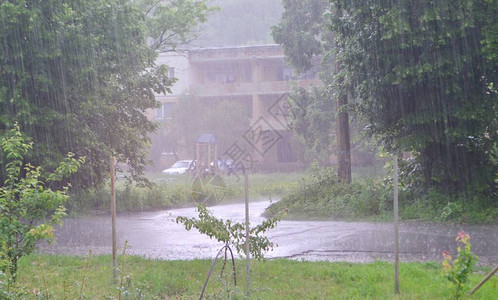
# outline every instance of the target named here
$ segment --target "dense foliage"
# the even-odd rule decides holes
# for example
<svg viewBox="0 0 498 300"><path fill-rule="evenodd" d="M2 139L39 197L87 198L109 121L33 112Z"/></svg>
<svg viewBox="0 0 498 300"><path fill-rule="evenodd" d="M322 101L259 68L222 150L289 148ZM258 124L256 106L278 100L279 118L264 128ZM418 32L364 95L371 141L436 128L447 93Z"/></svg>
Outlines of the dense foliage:
<svg viewBox="0 0 498 300"><path fill-rule="evenodd" d="M111 155L119 155L119 162L127 164L132 178L139 179L148 161L147 147L150 142L148 136L157 126L146 117L147 111L158 106L153 93L167 93L173 81L167 74L165 66L155 68L156 49L163 51L189 40L188 30L205 19L206 8L200 1L196 10L190 10L190 1L170 1L167 6L164 1L96 0L82 1L40 0L21 0L0 2L0 13L2 24L0 28L0 134L4 134L17 121L25 133L33 139L35 148L26 155L29 160L48 169L55 169L57 163L68 151L87 158L87 163L71 180L76 188L85 188L102 182L108 174L108 162ZM169 23L159 24L157 18L175 18L175 26ZM6 172L3 166L0 177L5 178ZM199 15L184 14L185 10ZM180 5L183 9L177 9L173 5ZM173 36L168 41L164 35Z"/></svg>
<svg viewBox="0 0 498 300"><path fill-rule="evenodd" d="M272 27L272 35L276 43L282 45L287 62L291 65L298 74L306 74L306 72L316 72L321 69L330 70L329 60L318 61L323 55L326 42L327 30L323 14L327 4L323 1L308 0L304 1L283 0L284 10L280 23ZM309 90L299 88L294 90L288 100L292 111L291 126L294 133L303 140L307 151L307 158L322 161L327 160L333 151L331 145L335 144L335 123L336 105L335 101L331 101L331 95L325 86L319 86ZM328 75L322 71L321 76Z"/></svg>
<svg viewBox="0 0 498 300"><path fill-rule="evenodd" d="M326 110L331 116L337 113L332 103L327 107L326 103L347 95L350 103L345 109L356 114L368 134L376 138L384 151L391 152L410 152L414 157L409 175L417 180L421 192L433 188L442 188L445 193L466 193L483 192L489 196L496 192L497 164L498 95L496 91L497 73L497 4L495 0L481 1L468 0L462 1L371 1L309 0L305 1L285 0L282 21L272 29L275 42L283 44L287 59L299 70L304 71L313 66L313 59L320 58L324 88L320 93L301 91L292 98L297 108L304 107L304 114L295 114L295 130L319 151L327 148L317 146L331 143L329 136L320 133L334 121L324 113L318 114L316 108ZM333 60L340 62L339 66L334 65Z"/></svg>
<svg viewBox="0 0 498 300"><path fill-rule="evenodd" d="M497 139L498 94L489 91L489 82L496 82L497 70L495 64L489 62L483 51L484 30L497 23L497 1L475 1L471 0L451 1L398 1L385 3L381 1L334 1L332 9L342 13L331 16L332 28L337 34L337 59L344 64L339 77L344 81L338 88L343 93L348 93L356 98L355 108L368 124L369 133L378 136L387 151L409 151L415 156L416 162L414 172L418 172L425 187L442 187L446 192L491 191L498 166L490 161Z"/></svg>
<svg viewBox="0 0 498 300"><path fill-rule="evenodd" d="M84 162L84 158L75 159L73 154L68 154L66 158L61 162L53 173L44 174L42 169L24 162L25 155L33 149L33 144L27 142L16 123L13 129L9 131L8 136L2 139L1 145L6 158L6 167L7 176L0 190L0 273L8 273L15 278L18 260L23 256L31 253L34 249L38 240L54 237L52 225L60 223L65 213L64 203L67 199L66 193L68 185L61 190L54 190L50 187L54 182L58 182L76 172L80 165Z"/></svg>
<svg viewBox="0 0 498 300"><path fill-rule="evenodd" d="M281 211L285 211L288 218L295 219L349 219L386 216L392 212L392 188L384 184L379 180L358 180L351 184L340 183L335 168L320 168L316 165L314 165L293 192L283 197L281 201L275 203L265 210L266 216L273 216Z"/></svg>

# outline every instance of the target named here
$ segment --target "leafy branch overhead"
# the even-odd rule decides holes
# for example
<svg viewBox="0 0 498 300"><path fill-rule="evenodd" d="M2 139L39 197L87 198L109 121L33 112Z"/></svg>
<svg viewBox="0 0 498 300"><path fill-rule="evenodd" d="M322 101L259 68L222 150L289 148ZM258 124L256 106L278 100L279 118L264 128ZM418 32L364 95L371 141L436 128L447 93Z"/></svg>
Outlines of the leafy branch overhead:
<svg viewBox="0 0 498 300"><path fill-rule="evenodd" d="M197 204L198 218L177 217L176 222L183 224L188 231L195 227L199 232L227 245L234 246L239 254L245 252L245 224L231 221L230 219L226 220L215 218L205 206ZM254 227L250 228L250 254L257 259L262 259L266 251L272 250L274 245L267 237L263 235L268 230L276 227L277 223L280 219L279 216L266 220Z"/></svg>
<svg viewBox="0 0 498 300"><path fill-rule="evenodd" d="M196 1L194 0L140 0L135 3L139 9L144 12L146 18L147 34L151 41L151 48L159 52L171 52L185 50L179 48L189 44L197 38L197 31L200 25L206 22L208 16L217 9L209 6L207 0Z"/></svg>

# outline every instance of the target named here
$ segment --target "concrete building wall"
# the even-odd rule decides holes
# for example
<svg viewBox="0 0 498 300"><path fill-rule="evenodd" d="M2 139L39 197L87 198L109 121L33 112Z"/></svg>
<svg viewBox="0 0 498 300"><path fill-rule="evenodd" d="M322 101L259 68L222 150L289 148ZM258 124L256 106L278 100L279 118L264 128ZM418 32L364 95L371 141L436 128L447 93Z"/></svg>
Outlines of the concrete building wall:
<svg viewBox="0 0 498 300"><path fill-rule="evenodd" d="M147 112L147 117L158 122L162 125L156 133L151 136L152 141L151 158L153 162L152 169L157 171L165 169L171 166L176 160L183 159L191 159L179 149L171 147L165 137L169 122L171 121L172 113L181 95L188 91L189 81L188 72L189 64L187 54L182 55L175 53L160 53L156 61L156 65L167 65L169 68L169 76L176 78L177 80L171 88L172 94L156 94L156 99L162 104L159 108Z"/></svg>
<svg viewBox="0 0 498 300"><path fill-rule="evenodd" d="M279 45L269 45L265 46L255 46L205 49L194 50L189 52L189 89L194 96L209 101L216 99L228 99L232 101L242 101L248 108L251 127L244 133L243 138L248 142L254 164L255 169L261 171L287 171L301 167L299 156L302 152L297 143L292 141L292 135L289 130L285 108L287 95L291 90L293 86L301 86L307 88L318 84L316 77L300 80L293 80L291 70L285 65L283 50ZM220 154L225 150L221 149Z"/></svg>

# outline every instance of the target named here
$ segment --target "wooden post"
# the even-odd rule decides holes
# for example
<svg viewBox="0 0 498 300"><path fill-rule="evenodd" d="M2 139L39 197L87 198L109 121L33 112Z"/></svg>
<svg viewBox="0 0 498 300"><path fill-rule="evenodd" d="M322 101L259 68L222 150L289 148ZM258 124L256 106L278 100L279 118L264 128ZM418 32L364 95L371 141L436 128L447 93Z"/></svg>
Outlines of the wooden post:
<svg viewBox="0 0 498 300"><path fill-rule="evenodd" d="M492 271L470 292L469 295L472 295L486 282L498 271L498 266Z"/></svg>
<svg viewBox="0 0 498 300"><path fill-rule="evenodd" d="M112 248L113 270L113 280L115 284L117 281L117 254L116 231L116 212L115 189L115 183L114 185L115 177L115 158L111 156L110 163L110 167L111 189L111 211L112 233Z"/></svg>
<svg viewBox="0 0 498 300"><path fill-rule="evenodd" d="M249 218L249 207L248 186L248 175L246 169L244 165L244 180L245 202L245 212L246 234L246 239L245 243L246 253L246 266L247 284L246 282L247 293L249 293L250 289L250 245L249 241L250 237L250 232L249 225L250 227Z"/></svg>
<svg viewBox="0 0 498 300"><path fill-rule="evenodd" d="M398 156L394 154L394 184L393 182L394 188L394 226L395 238L394 236L395 242L395 293L399 295L399 235L398 212Z"/></svg>

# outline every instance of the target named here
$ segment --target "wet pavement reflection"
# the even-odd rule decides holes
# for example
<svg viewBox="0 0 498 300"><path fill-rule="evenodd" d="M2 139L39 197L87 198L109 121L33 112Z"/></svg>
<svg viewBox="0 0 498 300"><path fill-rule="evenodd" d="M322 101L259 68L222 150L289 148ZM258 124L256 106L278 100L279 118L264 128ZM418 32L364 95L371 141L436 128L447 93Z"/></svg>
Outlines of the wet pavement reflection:
<svg viewBox="0 0 498 300"><path fill-rule="evenodd" d="M360 262L369 262L377 260L393 260L394 240L393 225L389 223L363 222L307 221L282 221L267 235L277 246L265 256L269 258L286 258L297 259ZM125 253L157 259L177 260L208 259L214 257L222 244L198 233L195 229L188 231L180 224L175 224L175 218L179 216L196 217L195 207L166 211L148 212L132 214L117 214L117 238L122 252L126 240L128 247ZM405 261L418 261L441 260L441 251L448 251L454 255L457 245L455 238L458 232L463 230L470 234L473 251L480 257L480 263L486 265L498 265L498 224L492 225L425 224L405 222L400 224L400 260ZM111 226L110 215L83 218L68 218L62 227L56 229L57 240L49 244L43 242L39 247L39 252L78 255L87 255L90 250L95 254L111 254ZM244 221L244 204L233 204L213 207L209 209L219 218L236 220L240 222ZM261 215L270 202L264 201L250 203L250 218L253 225L265 220Z"/></svg>

